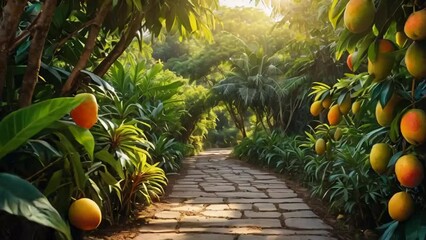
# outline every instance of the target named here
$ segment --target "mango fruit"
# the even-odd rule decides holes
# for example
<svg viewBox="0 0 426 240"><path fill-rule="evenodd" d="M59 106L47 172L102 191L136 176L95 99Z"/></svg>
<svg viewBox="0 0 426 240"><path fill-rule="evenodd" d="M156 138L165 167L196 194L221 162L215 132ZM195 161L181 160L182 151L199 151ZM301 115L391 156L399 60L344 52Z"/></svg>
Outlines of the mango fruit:
<svg viewBox="0 0 426 240"><path fill-rule="evenodd" d="M317 139L317 140L315 144L315 150L318 155L323 155L325 153L326 149L326 143L324 139L321 138Z"/></svg>
<svg viewBox="0 0 426 240"><path fill-rule="evenodd" d="M328 96L324 98L322 102L322 105L324 109L327 109L331 106L332 100L331 96Z"/></svg>
<svg viewBox="0 0 426 240"><path fill-rule="evenodd" d="M361 105L361 101L359 100L357 101L355 101L352 105L352 109L351 109L353 114L357 114L359 112Z"/></svg>
<svg viewBox="0 0 426 240"><path fill-rule="evenodd" d="M382 174L386 171L389 161L392 156L392 152L390 147L388 144L384 143L378 143L373 145L372 149L371 149L369 158L370 160L370 164L373 170L378 174Z"/></svg>
<svg viewBox="0 0 426 240"><path fill-rule="evenodd" d="M374 76L373 82L380 82L384 80L391 72L393 68L395 60L391 54L395 49L395 47L391 41L384 39L380 39L378 43L378 51L375 59L368 59L368 73Z"/></svg>
<svg viewBox="0 0 426 240"><path fill-rule="evenodd" d="M415 155L411 154L408 154L403 156L398 159L395 165L395 172L397 179L401 185L405 187L412 188L417 187L422 181L424 177L424 171L422 163L421 163Z"/></svg>
<svg viewBox="0 0 426 240"><path fill-rule="evenodd" d="M400 192L394 194L391 198L388 203L388 212L390 216L393 220L400 221L404 221L408 219L413 213L415 209L414 205L415 207L414 201L410 194L404 191L400 191Z"/></svg>
<svg viewBox="0 0 426 240"><path fill-rule="evenodd" d="M310 113L314 116L318 116L321 112L323 110L322 103L321 101L317 101L313 102L310 108Z"/></svg>
<svg viewBox="0 0 426 240"><path fill-rule="evenodd" d="M73 109L70 113L71 117L77 125L81 127L86 129L90 129L93 125L94 126L98 119L98 105L96 99L94 95L90 93L82 93L76 95L75 98L85 98L85 99L80 105Z"/></svg>
<svg viewBox="0 0 426 240"><path fill-rule="evenodd" d="M393 94L391 98L388 102L384 108L381 104L379 100L377 103L375 113L376 119L380 126L386 127L390 125L393 120L395 115L395 110L394 112L395 107L399 101L400 99L398 95L394 94Z"/></svg>
<svg viewBox="0 0 426 240"><path fill-rule="evenodd" d="M405 59L406 66L408 71L413 77L417 79L421 79L426 77L426 42L413 42L408 48L406 52ZM426 29L426 24L425 27Z"/></svg>
<svg viewBox="0 0 426 240"><path fill-rule="evenodd" d="M342 135L342 130L340 128L336 128L335 132L334 133L334 139L335 141L339 141L341 139Z"/></svg>
<svg viewBox="0 0 426 240"><path fill-rule="evenodd" d="M330 125L333 126L339 124L341 120L342 115L341 114L339 109L339 105L333 105L330 109L327 115L327 118Z"/></svg>
<svg viewBox="0 0 426 240"><path fill-rule="evenodd" d="M397 45L401 48L403 48L407 42L408 38L404 32L402 31L398 31L395 36L396 41Z"/></svg>
<svg viewBox="0 0 426 240"><path fill-rule="evenodd" d="M347 4L345 9L344 16L344 25L350 32L355 33L361 33L371 29L374 21L376 9L372 0L350 0Z"/></svg>
<svg viewBox="0 0 426 240"><path fill-rule="evenodd" d="M346 60L348 68L353 72L354 71L353 66L356 60L357 60L358 54L357 52L352 52L354 53L349 54L347 58L347 62Z"/></svg>
<svg viewBox="0 0 426 240"><path fill-rule="evenodd" d="M339 106L340 113L344 115L348 114L351 109L351 105L352 105L350 94L348 92L345 97L341 104Z"/></svg>
<svg viewBox="0 0 426 240"><path fill-rule="evenodd" d="M422 9L422 10L415 12L410 15L405 23L404 27L404 31L407 37L408 37L413 40L417 41L426 39L426 9Z"/></svg>
<svg viewBox="0 0 426 240"><path fill-rule="evenodd" d="M407 142L413 145L420 145L426 142L426 114L423 110L419 109L411 109L402 116L400 124L400 128L402 135Z"/></svg>

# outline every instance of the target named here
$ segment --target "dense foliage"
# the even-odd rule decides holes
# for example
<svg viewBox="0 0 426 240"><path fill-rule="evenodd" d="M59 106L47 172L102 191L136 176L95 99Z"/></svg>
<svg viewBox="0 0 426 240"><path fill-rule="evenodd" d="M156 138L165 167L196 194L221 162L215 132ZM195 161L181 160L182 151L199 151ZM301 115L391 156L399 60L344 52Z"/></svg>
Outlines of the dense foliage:
<svg viewBox="0 0 426 240"><path fill-rule="evenodd" d="M0 130L2 134L0 141L0 239L29 238L40 239L80 237L81 232L70 226L67 220L68 210L73 201L82 197L94 200L101 207L104 226L130 220L135 211L157 199L163 194L167 179L166 174L178 171L185 154L201 150L203 138L206 134L205 124L214 127L214 118L202 109L191 122L183 122L191 113L194 100L199 96L208 95L205 88L189 84L187 80L163 69L162 65L154 62L149 55L149 43L142 38L155 38L165 33L178 34L184 39L194 35L211 40L210 27L214 25L214 17L210 10L217 7L217 1L164 1L160 2L144 1L68 1L47 0L43 1L0 1ZM77 93L93 93L98 114L89 116L97 124L80 125L75 118L85 118L81 112L68 115L91 96Z"/></svg>
<svg viewBox="0 0 426 240"><path fill-rule="evenodd" d="M423 239L425 235L424 186L423 174L424 170L425 102L425 90L424 57L425 51L423 47L426 36L414 28L424 29L425 23L420 16L424 15L424 1L387 1L335 0L329 5L321 1L300 3L318 7L320 14L327 7L329 21L335 29L332 33L337 37L329 47L337 59L347 58L348 69L355 71L336 78L338 83L329 82L327 77L318 77L311 88L312 103L310 111L319 120L310 123L310 127L306 129L306 140L301 140L300 146L295 147L291 144L297 140L277 134L265 135L254 135L249 139L245 139L234 151L239 157L260 163L288 173L299 172L311 187L312 193L330 202L330 207L338 213L344 214L347 220L362 228L376 228L382 239ZM398 192L408 193L405 199L399 198ZM288 18L282 23L293 23ZM276 12L282 12L282 8L277 7ZM416 13L417 20L410 19ZM292 159L299 159L296 165ZM299 158L299 154L308 156Z"/></svg>

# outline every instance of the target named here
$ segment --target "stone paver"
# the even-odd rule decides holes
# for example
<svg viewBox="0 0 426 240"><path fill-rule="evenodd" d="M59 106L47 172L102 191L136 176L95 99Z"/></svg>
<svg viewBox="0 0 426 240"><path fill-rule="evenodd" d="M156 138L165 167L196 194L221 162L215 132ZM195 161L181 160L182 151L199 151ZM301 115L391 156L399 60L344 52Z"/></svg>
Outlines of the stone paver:
<svg viewBox="0 0 426 240"><path fill-rule="evenodd" d="M155 218L162 219L179 219L181 215L181 213L180 212L172 211L161 211L163 212L159 212L155 214Z"/></svg>
<svg viewBox="0 0 426 240"><path fill-rule="evenodd" d="M330 226L325 224L321 219L315 218L290 218L285 220L285 224L287 227L301 229L331 229L331 227Z"/></svg>
<svg viewBox="0 0 426 240"><path fill-rule="evenodd" d="M277 209L274 204L270 203L254 203L253 205L255 210L260 211L276 211Z"/></svg>
<svg viewBox="0 0 426 240"><path fill-rule="evenodd" d="M172 190L163 201L163 208L147 219L147 224L140 227L138 235L132 239L141 240L145 239L156 240L260 240L329 240L335 239L330 232L332 228L321 220L310 208L294 191L288 188L284 181L269 172L258 169L254 166L250 167L237 160L227 158L229 151L218 150L205 152L195 157L188 158L183 162L187 173L176 180Z"/></svg>
<svg viewBox="0 0 426 240"><path fill-rule="evenodd" d="M287 203L283 204L279 204L279 208L283 210L309 210L310 208L307 204L303 203Z"/></svg>
<svg viewBox="0 0 426 240"><path fill-rule="evenodd" d="M229 218L241 218L242 214L240 211L234 210L226 210L222 211L204 211L200 213L203 215L209 217Z"/></svg>
<svg viewBox="0 0 426 240"><path fill-rule="evenodd" d="M316 214L311 211L295 211L293 212L284 212L283 215L285 219L292 218L314 218L319 217Z"/></svg>
<svg viewBox="0 0 426 240"><path fill-rule="evenodd" d="M249 218L274 218L276 219L280 217L281 215L281 213L274 211L276 212L262 212L248 211L244 211L244 215Z"/></svg>

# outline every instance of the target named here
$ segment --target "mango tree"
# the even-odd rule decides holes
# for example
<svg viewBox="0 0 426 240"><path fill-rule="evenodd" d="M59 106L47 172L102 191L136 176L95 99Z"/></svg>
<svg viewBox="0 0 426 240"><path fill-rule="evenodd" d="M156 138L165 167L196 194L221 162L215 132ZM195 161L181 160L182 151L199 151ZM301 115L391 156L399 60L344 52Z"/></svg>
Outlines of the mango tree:
<svg viewBox="0 0 426 240"><path fill-rule="evenodd" d="M335 49L336 59L347 55L348 73L335 84L331 86L318 82L313 88L314 103L311 107L311 112L316 115L320 114L328 120L317 127L315 132L316 138L324 139L330 147L324 154L328 160L335 161L332 149L343 147L333 135L335 131L343 129L343 134L347 134L349 139L352 131L363 131L365 136L357 140L352 138L356 147L354 151L370 153L368 157L372 170L381 176L383 187L387 192L370 198L373 203L383 207L379 215L375 209L364 210L356 214L372 215L376 224L390 222L381 227L383 239L424 238L426 234L424 221L425 217L424 206L424 176L426 129L426 44L426 6L424 1L411 1L333 0L329 10L329 19L339 37ZM328 195L334 192L341 187L336 186ZM376 180L370 184L379 184Z"/></svg>

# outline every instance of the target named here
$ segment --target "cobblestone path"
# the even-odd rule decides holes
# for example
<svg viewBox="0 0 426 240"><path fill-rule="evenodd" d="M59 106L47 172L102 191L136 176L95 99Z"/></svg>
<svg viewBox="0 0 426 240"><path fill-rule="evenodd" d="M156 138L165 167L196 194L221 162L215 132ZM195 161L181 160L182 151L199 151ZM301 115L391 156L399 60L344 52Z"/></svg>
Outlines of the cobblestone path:
<svg viewBox="0 0 426 240"><path fill-rule="evenodd" d="M331 227L323 222L318 216L313 213L309 206L290 189L286 185L283 181L272 174L252 167L248 167L237 160L227 159L229 151L222 150L208 151L198 156L186 159L184 166L186 174L177 179L169 196L165 199L167 203L162 211L156 213L154 217L148 220L148 224L141 227L137 236L132 239L143 240L273 240L317 240L334 239L330 233Z"/></svg>

